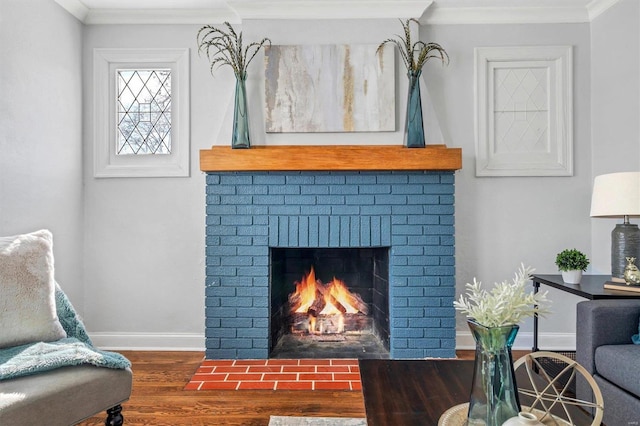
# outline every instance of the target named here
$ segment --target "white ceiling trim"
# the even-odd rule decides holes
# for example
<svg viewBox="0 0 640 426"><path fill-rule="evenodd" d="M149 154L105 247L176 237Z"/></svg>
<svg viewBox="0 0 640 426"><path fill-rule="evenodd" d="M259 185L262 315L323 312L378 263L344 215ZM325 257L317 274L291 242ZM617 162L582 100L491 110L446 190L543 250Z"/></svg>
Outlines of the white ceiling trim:
<svg viewBox="0 0 640 426"><path fill-rule="evenodd" d="M241 20L233 10L229 9L212 9L207 9L91 9L83 22L88 25L101 24L214 24L218 24L226 21L233 24L240 24Z"/></svg>
<svg viewBox="0 0 640 426"><path fill-rule="evenodd" d="M470 6L471 2L457 2L445 0L362 0L212 0L209 7L193 8L197 4L191 4L192 8L168 8L164 2L165 8L90 8L85 5L86 0L54 0L84 24L217 24L227 21L237 25L246 19L360 19L419 18L423 24L512 24L535 23L589 23L620 0L574 0L556 3L528 1L517 6L495 0L484 0L483 6ZM111 3L97 0L93 4L107 5Z"/></svg>
<svg viewBox="0 0 640 426"><path fill-rule="evenodd" d="M433 6L419 21L425 24L517 24L540 23L582 23L589 22L589 15L585 7L441 7Z"/></svg>
<svg viewBox="0 0 640 426"><path fill-rule="evenodd" d="M587 5L587 9L590 21L592 21L603 13L608 9L620 1L618 0L593 0Z"/></svg>
<svg viewBox="0 0 640 426"><path fill-rule="evenodd" d="M84 23L90 10L90 9L83 4L80 0L55 0L58 4L79 20Z"/></svg>
<svg viewBox="0 0 640 426"><path fill-rule="evenodd" d="M362 0L347 2L340 0L326 0L322 1L310 0L229 0L229 6L234 9L241 19L375 19L400 18L404 19L421 17L427 8L432 4L434 0Z"/></svg>

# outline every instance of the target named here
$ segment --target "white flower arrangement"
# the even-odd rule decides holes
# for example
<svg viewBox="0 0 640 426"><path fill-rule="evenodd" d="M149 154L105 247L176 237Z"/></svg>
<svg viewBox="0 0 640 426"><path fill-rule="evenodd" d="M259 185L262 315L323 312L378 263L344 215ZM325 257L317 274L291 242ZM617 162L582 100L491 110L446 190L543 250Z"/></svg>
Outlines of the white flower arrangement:
<svg viewBox="0 0 640 426"><path fill-rule="evenodd" d="M531 273L535 270L522 264L520 269L516 272L512 282L503 281L502 283L496 283L493 289L489 292L482 288L482 283L474 279L473 284L467 283L467 297L461 294L459 300L453 302L455 308L485 327L499 327L518 324L523 318L530 317L537 313L542 316L550 311L546 308L550 302L546 297L548 293L525 293L525 285L531 278Z"/></svg>

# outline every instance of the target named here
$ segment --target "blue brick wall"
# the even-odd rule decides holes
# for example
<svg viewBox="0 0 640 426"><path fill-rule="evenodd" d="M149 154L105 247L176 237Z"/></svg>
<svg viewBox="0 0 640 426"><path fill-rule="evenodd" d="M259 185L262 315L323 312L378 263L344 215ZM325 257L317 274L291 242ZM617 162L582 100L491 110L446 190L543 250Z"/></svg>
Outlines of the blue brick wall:
<svg viewBox="0 0 640 426"><path fill-rule="evenodd" d="M213 359L266 359L269 354L269 247L308 247L335 248L363 247L390 247L390 354L393 359L455 356L455 315L452 303L455 297L454 172L222 172L207 174L206 201L206 357Z"/></svg>

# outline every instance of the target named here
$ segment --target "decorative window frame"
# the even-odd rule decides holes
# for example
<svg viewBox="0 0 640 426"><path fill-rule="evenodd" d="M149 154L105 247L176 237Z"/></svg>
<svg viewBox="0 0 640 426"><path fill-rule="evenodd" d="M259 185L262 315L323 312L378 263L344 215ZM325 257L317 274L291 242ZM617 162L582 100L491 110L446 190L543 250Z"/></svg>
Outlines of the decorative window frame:
<svg viewBox="0 0 640 426"><path fill-rule="evenodd" d="M189 48L176 49L154 48L139 49L135 48L95 48L93 57L94 95L94 177L101 178L124 177L190 177L189 83ZM117 94L116 69L148 69L158 68L171 69L171 96L172 100L171 127L172 154L154 155L116 155L116 127L117 114L116 110Z"/></svg>
<svg viewBox="0 0 640 426"><path fill-rule="evenodd" d="M476 176L573 176L573 111L572 46L525 46L523 47L481 47L475 49L475 122L476 144ZM503 86L495 84L497 69L508 72L512 70L534 70L545 75L546 117L546 129L533 129L539 136L546 132L546 137L540 138L542 147L535 149L528 148L521 133L519 139L513 135L505 135L504 140L498 141L496 134L496 111L496 97L501 96L509 96ZM529 110L517 111L514 103L514 122L517 114L523 117L529 115ZM508 142L509 150L497 143ZM521 90L520 95L534 95Z"/></svg>

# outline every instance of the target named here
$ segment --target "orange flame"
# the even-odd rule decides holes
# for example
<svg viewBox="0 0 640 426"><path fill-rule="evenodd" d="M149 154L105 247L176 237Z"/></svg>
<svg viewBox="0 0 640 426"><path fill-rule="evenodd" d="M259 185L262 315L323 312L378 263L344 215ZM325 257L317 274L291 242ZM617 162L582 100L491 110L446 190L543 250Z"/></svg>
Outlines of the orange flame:
<svg viewBox="0 0 640 426"><path fill-rule="evenodd" d="M355 298L343 281L334 277L332 281L324 285L316 280L314 268L312 267L309 273L303 276L301 281L295 283L296 287L295 293L297 302L291 309L294 313L306 313L316 300L317 297L323 297L325 305L319 314L326 315L340 314L343 312L335 305L337 303L342 306L344 313L349 313L354 314L359 312L355 302Z"/></svg>
<svg viewBox="0 0 640 426"><path fill-rule="evenodd" d="M296 282L296 289L295 294L300 296L299 297L297 305L292 307L293 312L298 313L306 313L315 301L317 291L315 273L313 266L308 275L304 276L300 282Z"/></svg>
<svg viewBox="0 0 640 426"><path fill-rule="evenodd" d="M341 314L341 312L333 302L334 300L341 304L346 311L344 312L347 313L354 314L360 312L354 305L354 298L351 292L349 292L348 288L344 282L334 277L332 281L327 286L328 291L325 295L325 300L326 304L324 309L319 313L327 315Z"/></svg>

